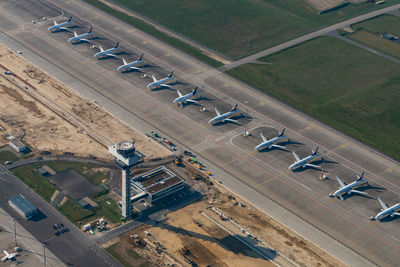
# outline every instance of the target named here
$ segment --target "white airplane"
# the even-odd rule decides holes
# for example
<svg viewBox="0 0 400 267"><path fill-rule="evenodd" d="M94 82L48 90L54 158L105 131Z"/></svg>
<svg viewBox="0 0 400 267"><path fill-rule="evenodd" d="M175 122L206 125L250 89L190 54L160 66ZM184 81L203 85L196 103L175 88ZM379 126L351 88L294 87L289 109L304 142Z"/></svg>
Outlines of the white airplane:
<svg viewBox="0 0 400 267"><path fill-rule="evenodd" d="M117 42L115 46L106 50L103 49L101 45L99 46L100 50L100 52L98 52L92 56L96 58L103 57L114 57L117 55L112 54L113 52L118 51L122 48L119 47L119 42Z"/></svg>
<svg viewBox="0 0 400 267"><path fill-rule="evenodd" d="M82 41L89 42L89 40L84 38L87 37L88 37L92 35L93 34L92 30L92 26L90 26L90 30L86 33L79 35L78 35L75 30L74 33L74 37L69 38L68 41L69 42L73 43L74 42L80 42Z"/></svg>
<svg viewBox="0 0 400 267"><path fill-rule="evenodd" d="M364 195L368 195L366 194L368 193L356 190L353 189L368 183L368 181L362 179L364 174L364 172L362 172L362 173L359 177L357 174L357 180L347 185L346 185L337 175L336 178L340 186L338 190L330 194L330 197L337 197L341 199L342 200L344 200L343 195L347 193L349 196L352 192L353 193Z"/></svg>
<svg viewBox="0 0 400 267"><path fill-rule="evenodd" d="M232 109L232 110L223 114L222 114L218 111L216 107L215 106L215 111L217 115L218 116L216 116L210 120L209 121L208 123L212 124L219 121L224 122L226 121L231 122L238 123L238 121L236 120L231 119L227 118L238 112L237 108L238 104L236 104Z"/></svg>
<svg viewBox="0 0 400 267"><path fill-rule="evenodd" d="M197 94L197 88L196 86L192 92L185 95L182 95L182 94L178 89L177 92L179 96L179 97L174 100L173 103L184 104L186 104L188 102L197 103L197 101L189 99L193 96Z"/></svg>
<svg viewBox="0 0 400 267"><path fill-rule="evenodd" d="M379 201L382 207L381 211L374 217L371 217L370 220L380 220L388 216L393 217L397 215L398 216L400 216L400 213L398 212L400 209L400 203L398 203L390 207L388 207L378 196L378 201Z"/></svg>
<svg viewBox="0 0 400 267"><path fill-rule="evenodd" d="M164 84L167 82L173 79L174 79L173 72L173 70L167 77L160 80L157 80L152 74L153 82L147 85L147 88L158 87L171 87L170 85Z"/></svg>
<svg viewBox="0 0 400 267"><path fill-rule="evenodd" d="M318 149L318 146L316 149L312 151L312 154L302 159L297 155L294 151L292 152L296 160L293 164L290 165L288 169L293 170L294 170L300 167L304 168L309 167L320 169L322 170L322 167L317 165L310 164L309 162L313 161L315 159L321 155L317 153Z"/></svg>
<svg viewBox="0 0 400 267"><path fill-rule="evenodd" d="M5 255L1 260L3 262L5 262L7 260L11 260L15 259L16 255L17 256L19 255L16 253L12 253L10 254L5 250L2 251L6 254Z"/></svg>
<svg viewBox="0 0 400 267"><path fill-rule="evenodd" d="M62 23L60 23L58 24L54 19L54 25L49 27L48 30L51 31L64 30L68 30L68 28L63 26L65 26L68 25L72 23L72 15L68 20Z"/></svg>
<svg viewBox="0 0 400 267"><path fill-rule="evenodd" d="M123 57L123 62L124 64L118 67L117 70L120 71L128 70L132 69L137 70L142 70L139 68L134 66L144 61L143 59L143 55L145 54L142 54L137 60L129 63L128 64L124 58Z"/></svg>
<svg viewBox="0 0 400 267"><path fill-rule="evenodd" d="M255 147L256 150L261 150L267 147L270 149L273 147L277 148L286 149L286 147L284 146L275 145L276 142L283 138L289 138L283 134L285 130L283 127L282 131L279 132L279 135L269 140L266 138L264 136L262 132L260 132L260 135L263 141L263 142Z"/></svg>

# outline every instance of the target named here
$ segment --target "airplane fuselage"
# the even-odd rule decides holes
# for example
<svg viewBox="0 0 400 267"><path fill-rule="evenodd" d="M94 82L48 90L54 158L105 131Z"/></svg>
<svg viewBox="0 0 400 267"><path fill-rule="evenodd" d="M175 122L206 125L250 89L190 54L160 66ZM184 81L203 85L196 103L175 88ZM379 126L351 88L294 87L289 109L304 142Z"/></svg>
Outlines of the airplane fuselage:
<svg viewBox="0 0 400 267"><path fill-rule="evenodd" d="M219 121L222 121L227 118L231 116L237 112L239 111L237 110L233 110L235 111L231 111L216 117L215 117L207 122L211 124Z"/></svg>
<svg viewBox="0 0 400 267"><path fill-rule="evenodd" d="M104 51L99 52L93 55L95 56L92 57L104 57L109 55L107 54L110 54L116 51L120 50L120 48L118 47L114 47L109 49L108 49Z"/></svg>
<svg viewBox="0 0 400 267"><path fill-rule="evenodd" d="M71 37L72 38L68 39L68 42L78 42L82 40L80 39L84 39L84 38L92 35L92 32L88 32L77 36Z"/></svg>
<svg viewBox="0 0 400 267"><path fill-rule="evenodd" d="M383 210L379 213L376 215L374 219L376 219L380 220L388 216L394 216L393 212L396 212L400 210L400 203L398 203L392 206L387 209Z"/></svg>
<svg viewBox="0 0 400 267"><path fill-rule="evenodd" d="M357 180L359 181L355 181L339 189L331 195L337 197L342 195L346 193L350 194L351 192L349 191L355 188L359 187L367 183L367 181L365 180Z"/></svg>
<svg viewBox="0 0 400 267"><path fill-rule="evenodd" d="M176 98L173 102L174 103L178 103L185 102L194 95L192 94L194 93L190 93L188 94L187 94L181 97Z"/></svg>
<svg viewBox="0 0 400 267"><path fill-rule="evenodd" d="M143 62L143 58L142 60L138 60L127 64L121 66L117 68L118 71L126 69L129 69L134 66L142 62Z"/></svg>
<svg viewBox="0 0 400 267"><path fill-rule="evenodd" d="M311 155L302 159L301 160L296 162L291 165L290 165L288 169L292 170L296 169L300 167L304 167L304 165L312 161L318 157L320 156L317 154L313 155Z"/></svg>
<svg viewBox="0 0 400 267"><path fill-rule="evenodd" d="M163 84L173 79L175 77L173 76L169 77L167 77L162 79L155 82L153 82L146 86L149 88L154 87L158 87Z"/></svg>
<svg viewBox="0 0 400 267"><path fill-rule="evenodd" d="M54 25L48 28L49 31L58 30L62 27L63 27L72 23L72 21L67 21L56 25Z"/></svg>
<svg viewBox="0 0 400 267"><path fill-rule="evenodd" d="M271 138L273 139L267 141L260 144L255 147L256 150L261 150L266 147L272 148L271 147L271 145L275 144L277 142L284 137L282 136L278 136L274 138Z"/></svg>

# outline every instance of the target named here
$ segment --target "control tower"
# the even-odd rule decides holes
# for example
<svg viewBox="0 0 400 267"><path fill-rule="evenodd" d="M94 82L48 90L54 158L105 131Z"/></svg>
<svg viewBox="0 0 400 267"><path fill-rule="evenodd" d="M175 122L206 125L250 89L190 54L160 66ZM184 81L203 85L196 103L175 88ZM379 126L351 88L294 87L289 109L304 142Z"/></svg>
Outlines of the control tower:
<svg viewBox="0 0 400 267"><path fill-rule="evenodd" d="M137 163L139 159L139 157L136 152L135 148L134 141L131 142L127 141L122 141L122 142L109 146L109 153L114 156L115 163L122 169L122 216L126 218L131 218L132 216L131 194L130 190L131 186L130 172L131 167Z"/></svg>

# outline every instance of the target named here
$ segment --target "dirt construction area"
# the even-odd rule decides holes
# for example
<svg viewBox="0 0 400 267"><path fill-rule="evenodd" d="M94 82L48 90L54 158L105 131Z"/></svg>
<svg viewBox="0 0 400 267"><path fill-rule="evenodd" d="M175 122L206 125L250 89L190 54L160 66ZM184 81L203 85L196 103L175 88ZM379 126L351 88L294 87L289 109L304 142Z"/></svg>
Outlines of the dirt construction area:
<svg viewBox="0 0 400 267"><path fill-rule="evenodd" d="M308 241L290 230L217 184L210 181L205 176L201 177L188 173L191 181L185 180L191 187L204 194L204 199L167 214L165 220L157 221L146 219L145 224L103 245L107 247L111 245L116 253L133 266L137 266L137 257L130 257L128 251L133 251L143 259L153 265L162 266L174 264L177 266L272 266L276 265L281 266L345 266L345 265ZM192 172L189 168L180 168L185 172Z"/></svg>
<svg viewBox="0 0 400 267"><path fill-rule="evenodd" d="M69 88L28 62L21 56L9 50L0 44L0 136L0 144L8 143L7 136L11 134L19 138L28 144L34 152L43 150L52 151L54 154L68 152L84 156L92 155L101 158L110 157L106 147L112 144L124 140L135 140L137 150L144 154L146 159L158 158L168 156L170 152L144 135L129 127L93 103L89 102L76 94ZM7 75L4 71L11 71L13 75Z"/></svg>

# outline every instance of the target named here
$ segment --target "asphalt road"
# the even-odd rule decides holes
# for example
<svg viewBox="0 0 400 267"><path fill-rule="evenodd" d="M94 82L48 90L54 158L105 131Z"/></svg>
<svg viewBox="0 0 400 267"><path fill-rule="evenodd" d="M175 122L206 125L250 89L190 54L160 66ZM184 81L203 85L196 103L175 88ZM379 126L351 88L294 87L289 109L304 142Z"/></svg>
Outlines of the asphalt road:
<svg viewBox="0 0 400 267"><path fill-rule="evenodd" d="M50 251L67 266L121 266L121 264L99 246L79 229L72 224L62 215L20 181L2 165L0 165L0 179L2 186L0 186L0 206L8 213L16 218L21 226L29 232L40 242L46 242ZM36 207L38 208L43 215L36 219L32 220L26 220L22 218L10 207L7 200L19 194L22 195ZM70 231L59 236L54 235L55 230L51 227L56 223L63 223L65 227L69 227Z"/></svg>
<svg viewBox="0 0 400 267"><path fill-rule="evenodd" d="M51 4L46 1L25 2L23 8L16 0L1 2L3 7L0 11L0 30L8 36L0 34L0 40L15 49L24 50L24 56L90 100L95 100L105 109L142 132L149 132L154 129L176 143L178 147L194 151L209 169L215 178L257 207L294 230L351 266L370 266L372 261L381 265L392 266L397 264L397 256L400 251L400 220L395 219L371 223L368 218L378 212L380 208L376 199L378 195L389 204L397 203L400 192L399 167L397 162L327 127L223 74L215 75L202 83L203 79L214 70L145 34L79 1L55 2ZM95 60L92 55L99 49L90 49L88 44L69 45L66 41L72 34L68 32L48 33L47 28L51 22L45 21L34 25L30 22L35 18L58 16L60 9L73 16L80 26L87 27L90 20L97 37L92 41L96 45L102 44L104 48L111 47L115 41L121 41L124 53L116 59ZM286 127L287 133L294 142L287 144L288 150L294 150L301 156L306 156L317 143L327 160L322 164L329 179L322 181L318 179L321 172L309 169L293 173L286 170L295 159L288 151L277 150L257 152L253 149L260 141L259 133L261 129L266 137L273 137L282 127ZM121 64L121 57L131 60L145 52L146 65L143 71L148 75L154 74L158 78L166 76L173 69L178 79L171 89L161 89L149 90L144 88L150 79L137 72L121 74L114 69ZM366 170L366 178L373 187L363 189L369 193L368 197L353 196L343 201L331 199L327 196L339 186L334 178L337 174L347 182L352 181L361 170ZM251 136L243 137L244 126L229 123L211 126L206 122L214 116L214 106L224 113L237 102L244 115L236 117L250 131ZM199 85L205 112L200 112L199 105L187 105L182 108L171 103L176 96L175 88L185 93L193 90L193 84ZM80 34L88 28L75 28Z"/></svg>

